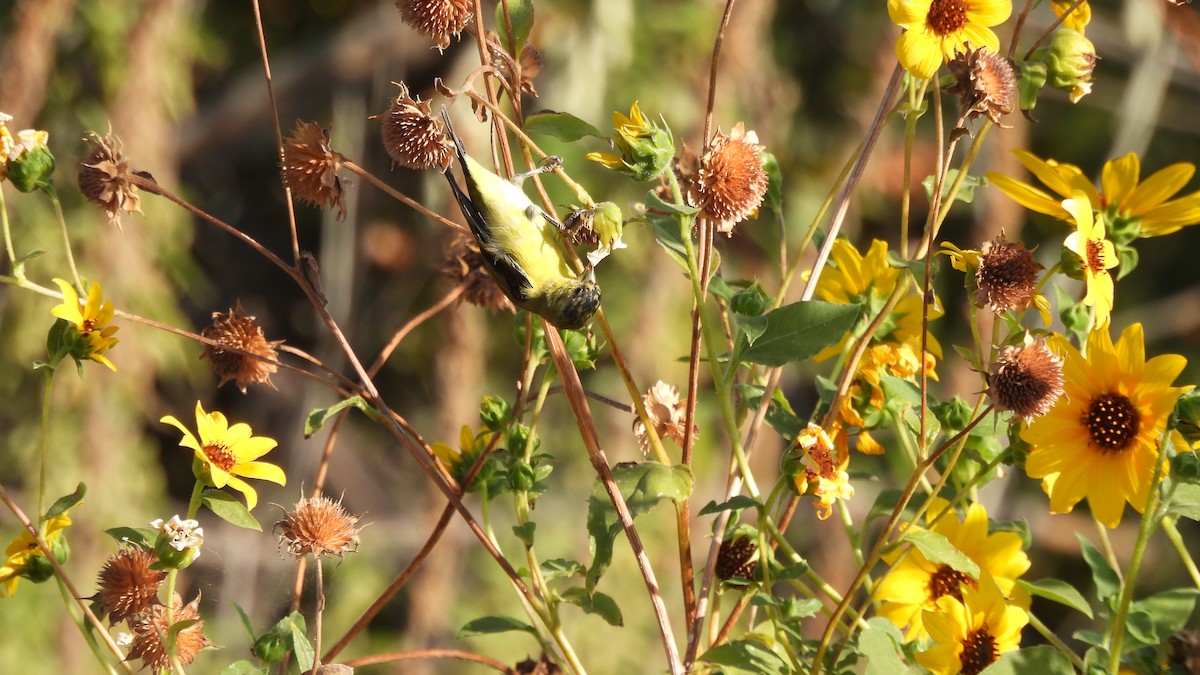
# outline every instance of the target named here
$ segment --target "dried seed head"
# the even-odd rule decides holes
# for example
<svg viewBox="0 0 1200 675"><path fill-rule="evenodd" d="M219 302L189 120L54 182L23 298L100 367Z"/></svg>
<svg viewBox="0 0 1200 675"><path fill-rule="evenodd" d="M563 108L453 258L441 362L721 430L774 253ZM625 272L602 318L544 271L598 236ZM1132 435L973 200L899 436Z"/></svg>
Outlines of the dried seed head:
<svg viewBox="0 0 1200 675"><path fill-rule="evenodd" d="M220 378L219 387L229 381L235 381L242 393L246 393L248 384L264 384L275 388L269 377L278 370L275 364L233 350L240 350L271 361L277 361L276 347L284 341L268 341L254 316L247 316L239 302L236 307L226 313L214 312L212 325L206 327L200 332L203 337L216 341L225 348L206 344L200 358L209 359L213 372Z"/></svg>
<svg viewBox="0 0 1200 675"><path fill-rule="evenodd" d="M444 171L448 166L453 156L454 146L446 134L443 121L433 116L428 102L411 98L407 86L402 83L396 83L400 90L388 111L381 116L381 136L385 148L395 164L414 169L422 169L436 167Z"/></svg>
<svg viewBox="0 0 1200 675"><path fill-rule="evenodd" d="M1000 117L1017 109L1018 102L1015 70L1009 60L982 47L958 53L947 65L956 82L946 91L960 94L961 114L970 120L983 115L1001 127Z"/></svg>
<svg viewBox="0 0 1200 675"><path fill-rule="evenodd" d="M1036 340L1027 332L1022 346L1007 346L1002 349L988 376L988 395L997 410L1010 411L1028 421L1049 411L1063 392L1062 358L1053 353L1042 339Z"/></svg>
<svg viewBox="0 0 1200 675"><path fill-rule="evenodd" d="M719 548L715 571L718 578L724 581L737 577L752 579L758 567L757 550L757 544L752 538L744 536L724 540Z"/></svg>
<svg viewBox="0 0 1200 675"><path fill-rule="evenodd" d="M768 186L768 178L762 162L763 145L759 145L755 131L746 132L740 121L727 136L718 131L708 150L700 159L698 168L688 186L688 199L693 206L700 209L716 223L718 231L730 235L734 226L757 211L763 200Z"/></svg>
<svg viewBox="0 0 1200 675"><path fill-rule="evenodd" d="M684 441L685 433L686 402L681 400L675 387L658 380L643 398L648 418L653 425L658 436L663 439L671 439L682 445ZM633 429L643 451L649 450L650 445L647 430L641 419L637 418L634 422ZM694 433L698 433L698 427L693 426Z"/></svg>
<svg viewBox="0 0 1200 675"><path fill-rule="evenodd" d="M456 37L462 32L471 16L472 5L469 0L396 0L396 5L404 22L418 32L432 39L440 52L449 46L452 37Z"/></svg>
<svg viewBox="0 0 1200 675"><path fill-rule="evenodd" d="M318 207L336 207L339 220L345 217L343 182L337 173L344 158L341 154L331 149L329 133L313 122L297 121L296 129L284 142L283 178L285 182L295 193L297 197Z"/></svg>
<svg viewBox="0 0 1200 675"><path fill-rule="evenodd" d="M440 271L454 281L466 285L462 297L467 302L494 312L500 311L515 312L515 308L510 300L495 282L479 250L477 241L473 236L459 233L451 244L446 260Z"/></svg>
<svg viewBox="0 0 1200 675"><path fill-rule="evenodd" d="M110 223L120 227L121 212L134 212L141 213L138 189L130 181L131 173L127 159L123 154L120 140L111 134L101 137L94 132L89 132L91 137L83 139L91 148L91 152L81 163L77 178L78 187L87 200L103 209Z"/></svg>
<svg viewBox="0 0 1200 675"><path fill-rule="evenodd" d="M280 543L285 546L290 554L299 557L310 553L317 557L332 555L342 556L347 552L356 552L360 541L356 524L361 516L349 514L341 504L340 500L336 501L324 496L319 496L312 499L302 498L295 506L294 510L286 513L284 519L274 525L280 532Z"/></svg>
<svg viewBox="0 0 1200 675"><path fill-rule="evenodd" d="M159 603L131 618L129 624L133 637L127 658L140 658L145 665L155 670L171 669L171 660L166 647L159 637L167 635L170 627L167 623L167 606ZM203 621L199 619L198 605L200 598L199 594L191 603L184 605L177 594L174 599L173 621L177 623L187 621L196 621L176 633L175 641L176 655L180 664L187 667L202 648L212 645L203 631Z"/></svg>
<svg viewBox="0 0 1200 675"><path fill-rule="evenodd" d="M1008 242L1002 232L993 241L985 243L981 248L980 262L976 272L976 306L986 306L998 314L1008 310L1014 310L1026 308L1034 298L1038 274L1044 267L1035 261L1032 253L1020 241Z"/></svg>
<svg viewBox="0 0 1200 675"><path fill-rule="evenodd" d="M558 665L553 662L544 652L537 661L528 658L517 664L511 672L515 675L560 675L562 672Z"/></svg>
<svg viewBox="0 0 1200 675"><path fill-rule="evenodd" d="M154 552L137 547L126 547L109 557L100 571L97 582L99 589L93 599L105 608L111 624L118 623L157 604L157 593L167 571L150 569L149 565L156 560Z"/></svg>

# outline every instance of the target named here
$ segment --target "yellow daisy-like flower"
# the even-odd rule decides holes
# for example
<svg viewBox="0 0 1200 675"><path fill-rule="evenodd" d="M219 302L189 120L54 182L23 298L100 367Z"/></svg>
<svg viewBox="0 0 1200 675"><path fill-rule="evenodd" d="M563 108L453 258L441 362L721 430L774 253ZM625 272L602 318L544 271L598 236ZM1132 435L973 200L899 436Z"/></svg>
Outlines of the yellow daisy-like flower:
<svg viewBox="0 0 1200 675"><path fill-rule="evenodd" d="M20 577L29 575L35 558L44 557L44 553L38 545L35 538L28 530L22 529L21 533L11 541L5 550L5 561L0 567L0 598L14 596ZM63 535L63 530L72 523L68 513L63 513L48 520L41 526L41 536L53 551ZM59 557L57 550L54 554Z"/></svg>
<svg viewBox="0 0 1200 675"><path fill-rule="evenodd" d="M894 565L878 586L875 597L882 601L877 613L900 627L906 627L906 640L929 636L930 632L924 621L929 615L924 611L938 609L940 601L945 598L962 600L964 591L974 589L978 583L967 575L942 563L934 564L914 547L897 563L901 550L885 557L885 562ZM951 511L939 519L929 528L934 532L943 535L955 548L975 562L983 575L992 577L1004 595L1018 597L1018 604L1028 608L1029 596L1016 587L1016 580L1029 569L1031 562L1023 550L1020 536L1014 532L988 532L989 521L986 510L981 504L972 503L967 510L965 519L961 521ZM927 523L951 507L945 499L933 498L930 503L926 518Z"/></svg>
<svg viewBox="0 0 1200 675"><path fill-rule="evenodd" d="M286 476L281 468L270 463L254 461L277 446L277 441L267 437L254 437L250 426L244 423L229 424L225 416L219 412L206 413L198 401L195 412L199 439L176 418L168 415L161 418L160 422L174 426L184 433L179 445L193 450L195 458L193 470L198 479L217 488L228 486L243 493L249 510L257 504L257 491L238 476L269 481L282 485L286 485Z"/></svg>
<svg viewBox="0 0 1200 675"><path fill-rule="evenodd" d="M1031 210L1068 221L1072 216L1061 204L1060 198L1071 198L1076 190L1083 191L1096 211L1105 212L1108 218L1138 224L1141 237L1163 236L1200 222L1200 191L1175 199L1171 199L1192 179L1196 165L1184 162L1173 164L1152 174L1145 181L1140 180L1140 162L1135 152L1107 162L1102 169L1100 191L1095 187L1079 167L1049 159L1043 160L1026 151L1016 149L1015 154L1024 166L1058 197L1054 197L1041 189L996 172L986 173L988 180L1013 200Z"/></svg>
<svg viewBox="0 0 1200 675"><path fill-rule="evenodd" d="M831 266L824 270L814 294L824 301L839 303L861 303L870 311L879 309L894 290L900 278L901 270L890 265L887 260L887 244L881 240L874 239L865 256L844 238L834 242L830 255ZM873 342L900 344L907 343L919 345L922 328L922 296L917 292L900 300L883 326L873 337ZM819 362L841 353L851 336L847 335L840 342L821 351L814 359ZM941 357L941 346L931 334L927 342L928 351L935 357ZM929 309L929 320L936 319L944 314L936 297Z"/></svg>
<svg viewBox="0 0 1200 675"><path fill-rule="evenodd" d="M1178 355L1161 355L1146 361L1142 325L1134 324L1124 329L1115 346L1106 328L1091 332L1087 340L1087 358L1063 339L1054 340L1054 346L1064 354L1064 393L1047 414L1034 420L1021 437L1033 446L1024 468L1030 477L1041 478L1053 513L1069 513L1085 496L1095 517L1107 527L1117 527L1127 501L1140 513L1145 506L1164 428L1179 396L1192 388L1169 386L1186 366L1186 359Z"/></svg>
<svg viewBox="0 0 1200 675"><path fill-rule="evenodd" d="M1073 30L1082 35L1085 33L1085 27L1090 23L1091 17L1090 4L1085 0L1066 17L1062 22L1061 26L1068 29ZM1051 0L1051 7L1057 18L1060 17L1075 4L1074 0Z"/></svg>
<svg viewBox="0 0 1200 675"><path fill-rule="evenodd" d="M63 295L63 303L52 308L50 314L73 324L85 343L84 353L74 355L80 358L87 358L102 364L115 371L115 365L103 354L119 342L117 338L112 337L119 328L108 325L113 318L115 311L111 301L103 300L101 286L94 281L90 285L86 302L81 302L74 288L66 281L55 277L54 283L58 285Z"/></svg>
<svg viewBox="0 0 1200 675"><path fill-rule="evenodd" d="M1082 304L1095 308L1095 326L1100 327L1107 325L1114 302L1114 283L1109 270L1117 266L1118 260L1113 243L1106 239L1104 223L1093 218L1090 202L1082 191L1074 191L1072 199L1063 200L1062 205L1071 215L1078 229L1066 238L1064 246L1076 254L1082 262L1082 269L1087 290Z"/></svg>
<svg viewBox="0 0 1200 675"><path fill-rule="evenodd" d="M976 675L996 661L1000 654L1017 649L1020 643L1020 632L1029 620L1027 611L1006 601L1002 591L989 575L984 572L977 587L964 587L961 600L952 596L945 596L939 599L936 610L926 610L924 621L935 643L933 647L917 654L916 661L936 675Z"/></svg>
<svg viewBox="0 0 1200 675"><path fill-rule="evenodd" d="M972 48L986 47L993 53L999 53L999 40L991 28L1004 22L1011 15L1012 5L1011 0L888 0L888 11L891 21L905 30L896 43L896 53L901 65L916 78L931 79L943 62L951 60L957 53L966 52L968 42Z"/></svg>

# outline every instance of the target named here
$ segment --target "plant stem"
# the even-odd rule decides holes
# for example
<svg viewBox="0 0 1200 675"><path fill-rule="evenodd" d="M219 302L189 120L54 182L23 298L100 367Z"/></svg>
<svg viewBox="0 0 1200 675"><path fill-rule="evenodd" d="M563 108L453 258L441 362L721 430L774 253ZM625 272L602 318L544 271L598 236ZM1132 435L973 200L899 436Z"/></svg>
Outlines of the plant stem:
<svg viewBox="0 0 1200 675"><path fill-rule="evenodd" d="M1200 572L1186 547L1186 545L1176 525L1177 520L1177 516L1163 518L1162 527L1166 535L1179 555L1181 561L1188 572L1195 586L1200 590Z"/></svg>

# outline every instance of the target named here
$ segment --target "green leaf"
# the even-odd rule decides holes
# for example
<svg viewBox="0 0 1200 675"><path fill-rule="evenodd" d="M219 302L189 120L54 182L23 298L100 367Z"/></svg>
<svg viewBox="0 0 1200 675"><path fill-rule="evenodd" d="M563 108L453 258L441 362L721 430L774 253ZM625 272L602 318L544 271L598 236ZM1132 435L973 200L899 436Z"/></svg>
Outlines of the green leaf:
<svg viewBox="0 0 1200 675"><path fill-rule="evenodd" d="M253 625L248 615L245 611L237 602L233 603L234 608L238 615L243 627L249 638L253 641L256 637L254 632Z"/></svg>
<svg viewBox="0 0 1200 675"><path fill-rule="evenodd" d="M574 142L589 136L602 139L608 139L600 130L589 123L569 113L544 110L528 116L525 120L525 131L539 133L553 137L568 143Z"/></svg>
<svg viewBox="0 0 1200 675"><path fill-rule="evenodd" d="M778 581L792 579L803 579L811 567L804 559L800 561L790 564L772 573L772 580Z"/></svg>
<svg viewBox="0 0 1200 675"><path fill-rule="evenodd" d="M315 652L312 645L306 637L304 627L293 620L291 626L290 640L293 654L296 658L297 665L302 673L312 669L315 659Z"/></svg>
<svg viewBox="0 0 1200 675"><path fill-rule="evenodd" d="M979 579L979 569L977 564L970 558L953 546L945 536L930 530L918 530L907 534L901 539L911 542L931 563L948 565L953 569L968 575L973 579Z"/></svg>
<svg viewBox="0 0 1200 675"><path fill-rule="evenodd" d="M1145 645L1157 645L1184 628L1193 612L1198 591L1192 587L1165 591L1132 603L1130 609L1129 619L1126 625L1130 635ZM1126 645L1125 652L1134 649L1138 645Z"/></svg>
<svg viewBox="0 0 1200 675"><path fill-rule="evenodd" d="M46 512L45 518L49 519L63 514L81 502L86 494L87 488L85 484L80 482L74 492L57 499Z"/></svg>
<svg viewBox="0 0 1200 675"><path fill-rule="evenodd" d="M1093 618L1093 612L1091 606L1079 591L1072 585L1062 580L1050 578L1034 581L1018 580L1017 583L1032 595L1053 601L1079 611L1089 618Z"/></svg>
<svg viewBox="0 0 1200 675"><path fill-rule="evenodd" d="M757 509L762 507L762 503L746 495L737 495L732 498L719 504L712 500L700 510L697 515L700 516L717 513L728 510L752 509Z"/></svg>
<svg viewBox="0 0 1200 675"><path fill-rule="evenodd" d="M1109 564L1105 556L1080 534L1076 533L1076 537L1080 542L1084 559L1091 569L1093 580L1096 586L1098 598L1107 605L1108 598L1114 597L1120 592L1121 584L1118 576Z"/></svg>
<svg viewBox="0 0 1200 675"><path fill-rule="evenodd" d="M788 675L792 672L788 663L765 645L762 640L744 639L729 642L709 650L699 657L700 661L725 667L724 672L728 675L743 673L758 675Z"/></svg>
<svg viewBox="0 0 1200 675"><path fill-rule="evenodd" d="M972 176L968 175L963 181L955 197L955 201L966 203L972 203L975 189L986 184L986 180L981 177ZM947 173L943 186L945 191L942 196L943 205L948 192L958 174L958 169L950 168ZM932 200L935 179L932 175L925 178L922 183L927 199Z"/></svg>
<svg viewBox="0 0 1200 675"><path fill-rule="evenodd" d="M768 177L768 185L765 200L766 204L774 211L777 216L782 217L783 213L782 206L782 173L776 156L769 152L762 152L763 167Z"/></svg>
<svg viewBox="0 0 1200 675"><path fill-rule="evenodd" d="M515 631L522 631L536 636L536 630L530 625L515 618L499 616L487 616L469 622L460 629L457 635L458 639L469 637Z"/></svg>
<svg viewBox="0 0 1200 675"><path fill-rule="evenodd" d="M120 543L128 543L133 544L145 549L152 549L159 533L156 529L146 528L116 527L104 531Z"/></svg>
<svg viewBox="0 0 1200 675"><path fill-rule="evenodd" d="M579 607L586 613L598 615L611 625L618 627L623 626L623 618L620 610L616 603L610 596L594 591L590 594L583 588L575 587L563 592L563 600Z"/></svg>
<svg viewBox="0 0 1200 675"><path fill-rule="evenodd" d="M517 59L525 45L534 23L534 9L532 0L510 0L497 4L495 15L495 26L504 48ZM508 8L508 16L511 23L515 45L510 45L504 9L505 4Z"/></svg>
<svg viewBox="0 0 1200 675"><path fill-rule="evenodd" d="M645 202L648 210L660 212L673 215L693 216L699 213L699 209L685 204L680 204L666 201L660 197L657 191L651 190L646 193ZM678 232L680 228L676 228L676 240L679 237Z"/></svg>
<svg viewBox="0 0 1200 675"><path fill-rule="evenodd" d="M269 672L269 668L260 668L248 660L243 659L232 663L219 673L222 675L267 675Z"/></svg>
<svg viewBox="0 0 1200 675"><path fill-rule="evenodd" d="M623 465L613 468L613 476L619 492L624 498L633 519L644 513L664 499L678 503L691 495L694 480L689 469L681 466L672 467L654 462L646 462L639 464ZM592 564L587 573L587 590L592 591L611 561L614 541L622 529L614 507L603 484L598 479L589 501L587 524L589 535L589 549L592 559Z"/></svg>
<svg viewBox="0 0 1200 675"><path fill-rule="evenodd" d="M839 342L853 326L859 314L860 306L856 304L840 304L811 300L798 302L783 306L764 315L766 326L760 336L751 344L745 344L741 352L745 361L774 367L808 359L827 347Z"/></svg>
<svg viewBox="0 0 1200 675"><path fill-rule="evenodd" d="M892 488L881 490L868 512L863 524L864 528L877 518L890 516L894 511L900 500L903 494L902 490ZM912 504L908 504L910 509Z"/></svg>
<svg viewBox="0 0 1200 675"><path fill-rule="evenodd" d="M1047 645L1042 645L1003 653L988 667L981 672L985 675L1027 675L1031 673L1042 675L1073 675L1075 671L1069 659L1055 648Z"/></svg>
<svg viewBox="0 0 1200 675"><path fill-rule="evenodd" d="M578 575L582 576L586 573L586 569L584 565L574 560L555 558L541 562L540 567L543 578L548 581L558 578L563 578Z"/></svg>
<svg viewBox="0 0 1200 675"><path fill-rule="evenodd" d="M531 521L520 525L512 526L513 533L524 543L526 547L532 547L534 544L534 535L536 527L536 522Z"/></svg>
<svg viewBox="0 0 1200 675"><path fill-rule="evenodd" d="M869 627L863 631L859 639L859 648L867 659L866 675L889 675L905 672L907 665L903 657L902 647L905 641L903 635L892 622L882 618L877 617L868 620Z"/></svg>
<svg viewBox="0 0 1200 675"><path fill-rule="evenodd" d="M1200 485L1189 483L1179 483L1170 494L1167 506L1167 513L1176 514L1192 520L1200 520Z"/></svg>
<svg viewBox="0 0 1200 675"><path fill-rule="evenodd" d="M352 407L360 410L375 422L382 423L383 419L375 409L360 396L354 396L327 408L319 408L312 411L305 420L304 438L309 438L322 428L329 418L343 410Z"/></svg>
<svg viewBox="0 0 1200 675"><path fill-rule="evenodd" d="M210 511L222 519L238 527L261 531L261 526L242 502L238 499L229 494L217 489L205 489L201 496L201 503L208 507Z"/></svg>

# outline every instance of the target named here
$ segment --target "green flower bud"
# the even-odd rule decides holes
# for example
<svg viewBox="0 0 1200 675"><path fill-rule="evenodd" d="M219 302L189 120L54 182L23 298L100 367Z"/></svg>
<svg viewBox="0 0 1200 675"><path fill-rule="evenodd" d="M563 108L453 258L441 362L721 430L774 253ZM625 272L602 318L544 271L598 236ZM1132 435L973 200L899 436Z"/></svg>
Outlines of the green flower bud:
<svg viewBox="0 0 1200 675"><path fill-rule="evenodd" d="M1055 33L1045 54L1045 61L1047 65L1048 84L1054 88L1069 92L1071 102L1075 103L1091 91L1092 77L1097 57L1094 44L1082 34L1076 31L1060 27Z"/></svg>
<svg viewBox="0 0 1200 675"><path fill-rule="evenodd" d="M286 637L273 630L258 638L254 643L252 649L253 654L267 664L272 664L281 662L289 650L288 641Z"/></svg>
<svg viewBox="0 0 1200 675"><path fill-rule="evenodd" d="M484 397L480 407L480 417L485 427L490 431L497 432L504 430L511 416L511 406L504 399L490 395Z"/></svg>
<svg viewBox="0 0 1200 675"><path fill-rule="evenodd" d="M1084 270L1084 261L1077 253L1063 246L1060 252L1060 261L1061 271L1069 278L1081 281L1085 279Z"/></svg>
<svg viewBox="0 0 1200 675"><path fill-rule="evenodd" d="M47 145L48 133L44 131L24 130L18 133L15 148L7 162L7 178L20 191L26 193L49 186L49 179L55 169L55 160Z"/></svg>
<svg viewBox="0 0 1200 675"><path fill-rule="evenodd" d="M160 531L154 543L154 550L158 561L150 565L154 569L184 569L191 565L200 555L203 542L203 530L199 525L198 521L190 519L182 520L176 514L169 522L158 519L151 522L151 526Z"/></svg>
<svg viewBox="0 0 1200 675"><path fill-rule="evenodd" d="M636 180L645 182L654 180L668 168L675 154L673 139L669 128L661 128L644 117L636 101L631 106L629 118L617 111L613 113L614 136L612 140L613 147L620 154L606 153L588 153L587 159L599 162L609 168L626 174Z"/></svg>
<svg viewBox="0 0 1200 675"><path fill-rule="evenodd" d="M731 299L730 306L735 313L742 316L753 317L760 316L769 309L773 299L756 281L749 287L733 295Z"/></svg>

